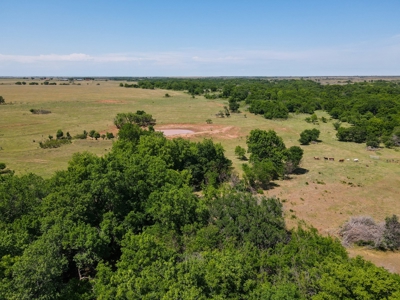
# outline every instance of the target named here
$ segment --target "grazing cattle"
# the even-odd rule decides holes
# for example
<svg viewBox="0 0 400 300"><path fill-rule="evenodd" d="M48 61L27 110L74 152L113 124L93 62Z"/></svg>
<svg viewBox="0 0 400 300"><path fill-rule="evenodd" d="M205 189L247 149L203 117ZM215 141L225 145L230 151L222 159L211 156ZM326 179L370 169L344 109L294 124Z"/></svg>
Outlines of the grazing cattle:
<svg viewBox="0 0 400 300"><path fill-rule="evenodd" d="M354 162L358 162L359 161L356 157L354 160Z"/></svg>
<svg viewBox="0 0 400 300"><path fill-rule="evenodd" d="M314 160L320 160L320 158L318 157L314 157Z"/></svg>
<svg viewBox="0 0 400 300"><path fill-rule="evenodd" d="M328 160L328 157L324 157L324 160Z"/></svg>
<svg viewBox="0 0 400 300"><path fill-rule="evenodd" d="M344 159L339 159L339 162L344 162Z"/></svg>
<svg viewBox="0 0 400 300"><path fill-rule="evenodd" d="M369 167L368 163L367 165L366 163L366 167Z"/></svg>
<svg viewBox="0 0 400 300"><path fill-rule="evenodd" d="M334 161L334 158L329 158L329 161Z"/></svg>

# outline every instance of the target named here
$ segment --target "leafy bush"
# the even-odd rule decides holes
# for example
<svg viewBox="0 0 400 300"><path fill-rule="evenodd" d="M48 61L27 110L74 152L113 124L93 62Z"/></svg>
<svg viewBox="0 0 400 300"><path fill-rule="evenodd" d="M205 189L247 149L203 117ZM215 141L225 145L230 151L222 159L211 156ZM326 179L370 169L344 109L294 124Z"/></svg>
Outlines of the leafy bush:
<svg viewBox="0 0 400 300"><path fill-rule="evenodd" d="M314 141L318 141L319 135L320 135L320 131L319 130L314 128L315 129L308 130L310 129L304 130L305 131L301 132L299 142L303 145L307 145L311 142Z"/></svg>
<svg viewBox="0 0 400 300"><path fill-rule="evenodd" d="M114 119L114 124L115 124L117 128L121 128L125 123L135 124L139 125L141 127L145 127L156 124L156 120L152 118L152 114L148 114L143 111L138 111L135 113L118 113L116 117Z"/></svg>
<svg viewBox="0 0 400 300"><path fill-rule="evenodd" d="M41 109L30 109L30 112L33 114L50 114L51 112L52 111Z"/></svg>
<svg viewBox="0 0 400 300"><path fill-rule="evenodd" d="M245 156L246 150L242 147L238 145L238 146L235 147L235 154L239 159L244 160L245 158Z"/></svg>
<svg viewBox="0 0 400 300"><path fill-rule="evenodd" d="M387 217L385 220L385 230L383 236L383 241L386 248L392 250L396 250L400 249L400 223L397 216L393 215L392 217Z"/></svg>
<svg viewBox="0 0 400 300"><path fill-rule="evenodd" d="M58 148L65 144L69 144L72 142L68 139L58 139L52 140L54 139L50 139L43 142L39 142L40 147L44 149L51 148Z"/></svg>
<svg viewBox="0 0 400 300"><path fill-rule="evenodd" d="M78 134L73 137L76 139L86 139L88 135L87 131L85 129L82 134Z"/></svg>

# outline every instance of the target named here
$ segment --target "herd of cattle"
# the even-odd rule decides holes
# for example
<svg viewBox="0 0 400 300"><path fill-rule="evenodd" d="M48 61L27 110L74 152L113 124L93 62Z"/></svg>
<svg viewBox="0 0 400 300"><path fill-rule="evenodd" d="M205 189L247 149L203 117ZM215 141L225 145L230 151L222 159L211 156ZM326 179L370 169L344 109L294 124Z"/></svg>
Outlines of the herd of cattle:
<svg viewBox="0 0 400 300"><path fill-rule="evenodd" d="M386 162L391 163L399 163L399 160L391 159L387 159Z"/></svg>
<svg viewBox="0 0 400 300"><path fill-rule="evenodd" d="M399 163L400 161L400 160L390 159L386 159L386 162L389 163ZM332 157L324 157L322 158L326 161L333 161L336 160ZM359 160L358 158L354 158L353 161L355 162L359 162ZM320 160L320 157L315 157L314 155L314 160ZM341 159L337 160L342 163L343 161L344 163L345 159ZM350 159L346 159L348 161L350 161ZM367 167L369 166L367 165L366 165Z"/></svg>
<svg viewBox="0 0 400 300"><path fill-rule="evenodd" d="M326 161L334 161L335 159L331 157L324 157L322 158ZM358 162L359 161L358 158L353 159L354 162ZM314 160L320 160L320 158L318 157L314 157ZM346 160L344 159L339 159L339 162L343 162ZM348 161L351 159L347 159Z"/></svg>

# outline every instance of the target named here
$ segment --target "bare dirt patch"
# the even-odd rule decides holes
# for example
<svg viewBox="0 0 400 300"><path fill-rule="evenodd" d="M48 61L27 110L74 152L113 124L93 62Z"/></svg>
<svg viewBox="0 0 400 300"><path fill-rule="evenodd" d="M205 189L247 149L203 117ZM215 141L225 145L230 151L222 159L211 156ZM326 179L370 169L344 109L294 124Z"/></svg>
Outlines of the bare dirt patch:
<svg viewBox="0 0 400 300"><path fill-rule="evenodd" d="M227 126L212 124L182 124L177 123L173 124L167 124L159 126L155 126L157 130L171 130L175 129L188 130L192 131L192 133L188 133L176 135L172 137L180 136L184 137L185 136L190 136L209 137L216 136L221 139L234 139L240 137L240 131L238 127L232 126Z"/></svg>

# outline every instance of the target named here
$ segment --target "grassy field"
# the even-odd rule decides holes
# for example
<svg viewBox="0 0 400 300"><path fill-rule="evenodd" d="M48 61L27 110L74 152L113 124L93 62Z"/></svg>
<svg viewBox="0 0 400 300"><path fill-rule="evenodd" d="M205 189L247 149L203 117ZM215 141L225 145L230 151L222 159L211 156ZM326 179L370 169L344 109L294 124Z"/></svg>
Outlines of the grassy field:
<svg viewBox="0 0 400 300"><path fill-rule="evenodd" d="M295 226L299 220L304 220L318 229L321 233L336 235L339 227L352 216L365 215L371 216L380 222L387 216L394 214L400 215L400 163L386 163L387 159L400 159L400 152L384 148L375 153L365 150L365 144L343 143L337 141L331 121L317 125L308 124L304 121L305 115L292 115L288 121L273 121L245 112L234 114L229 118L216 118L215 114L228 102L224 100L207 100L202 97L193 98L189 95L181 92L120 88L119 82L107 81L84 81L79 85L59 86L31 85L19 86L12 84L17 80L3 79L0 83L0 93L10 105L0 105L0 148L0 161L5 163L19 174L33 172L48 178L57 170L65 169L73 153L87 151L102 155L110 149L112 142L105 140L74 140L72 144L55 149L40 149L38 142L60 129L73 135L94 129L100 132L117 131L113 124L113 117L120 112L134 112L140 109L152 114L157 121L157 129L169 128L191 129L197 133L186 137L195 141L209 136L224 146L227 155L233 162L237 172L241 173L241 163L234 155L234 148L238 145L245 147L246 136L253 128L273 129L283 138L286 146L298 145L299 133L305 129L318 128L321 132L321 143L303 146L304 156L302 164L303 174L293 175L291 179L276 182L277 186L264 193L269 196L277 196L283 200L289 226ZM378 264L400 273L400 265L393 264L394 259L400 261L399 253L388 254L366 251L362 249L351 249L350 253L354 255L361 254ZM50 110L52 114L36 115L29 113L31 108ZM334 157L336 161L324 161L323 156ZM323 112L316 112L319 117L329 117ZM205 124L209 117L214 122L210 125ZM172 96L166 99L165 92ZM339 163L338 159L344 159L344 163ZM313 160L316 155L321 160ZM354 162L353 158L358 158L359 162Z"/></svg>

